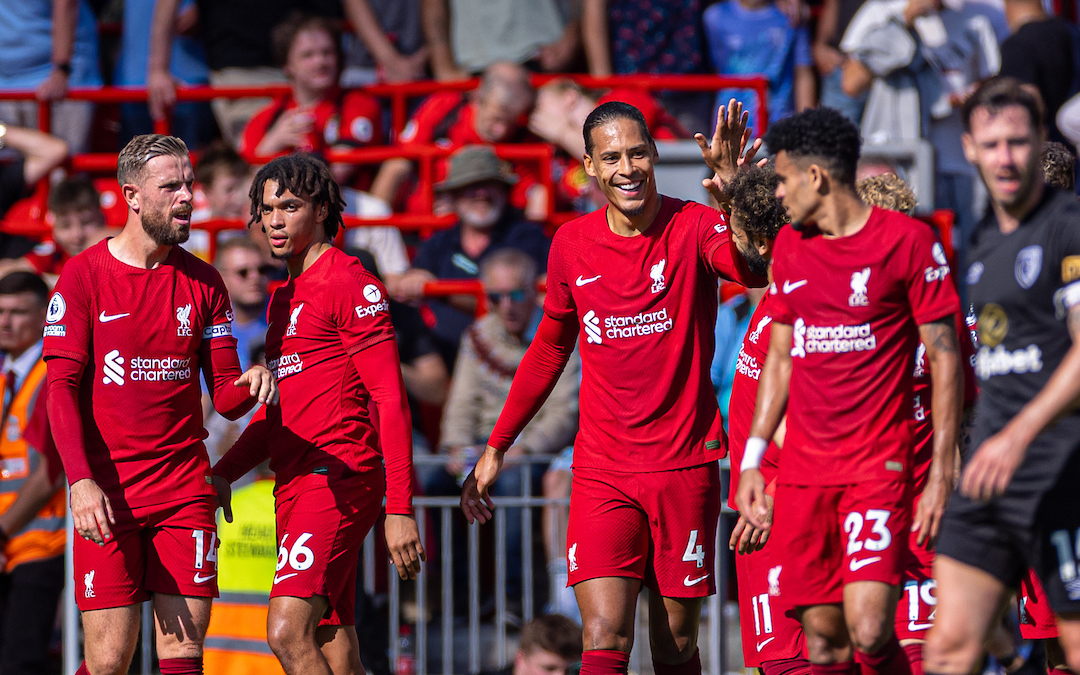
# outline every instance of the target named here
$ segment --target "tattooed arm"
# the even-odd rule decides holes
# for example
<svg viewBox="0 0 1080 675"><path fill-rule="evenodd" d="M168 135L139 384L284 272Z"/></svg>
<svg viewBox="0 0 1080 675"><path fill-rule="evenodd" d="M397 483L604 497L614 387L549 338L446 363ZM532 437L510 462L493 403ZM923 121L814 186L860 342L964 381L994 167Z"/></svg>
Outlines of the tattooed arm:
<svg viewBox="0 0 1080 675"><path fill-rule="evenodd" d="M1015 471L1024 458L1028 445L1055 419L1076 405L1080 392L1080 305L1074 305L1068 310L1067 323L1072 345L1044 388L999 432L984 442L977 450L962 476L961 491L972 498L984 500L1003 494Z"/></svg>
<svg viewBox="0 0 1080 675"><path fill-rule="evenodd" d="M960 355L954 315L919 326L920 337L926 348L926 356L931 376L932 394L933 451L929 477L914 518L912 532L918 532L917 545L932 546L937 536L945 506L952 491L955 478L956 450L960 426L963 386L960 365Z"/></svg>

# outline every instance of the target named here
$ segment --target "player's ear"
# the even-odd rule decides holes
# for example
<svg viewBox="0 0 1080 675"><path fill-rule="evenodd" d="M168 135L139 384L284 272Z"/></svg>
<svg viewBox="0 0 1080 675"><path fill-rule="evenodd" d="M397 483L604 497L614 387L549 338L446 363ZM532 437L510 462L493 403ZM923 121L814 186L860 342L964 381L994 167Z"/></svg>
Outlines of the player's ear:
<svg viewBox="0 0 1080 675"><path fill-rule="evenodd" d="M771 257L771 253L773 246L774 240L760 235L755 235L753 242L754 245L760 255L768 261Z"/></svg>
<svg viewBox="0 0 1080 675"><path fill-rule="evenodd" d="M807 176L810 183L816 192L824 194L828 192L828 188L829 176L827 170L817 163L811 163L807 170Z"/></svg>
<svg viewBox="0 0 1080 675"><path fill-rule="evenodd" d="M974 140L970 133L964 133L961 137L964 154L967 161L971 164L977 166L976 158L975 145Z"/></svg>
<svg viewBox="0 0 1080 675"><path fill-rule="evenodd" d="M328 205L324 203L319 205L316 218L318 223L324 222L328 216Z"/></svg>
<svg viewBox="0 0 1080 675"><path fill-rule="evenodd" d="M590 176L596 178L597 176L591 155L587 153L583 157L583 163L586 173Z"/></svg>
<svg viewBox="0 0 1080 675"><path fill-rule="evenodd" d="M131 210L137 213L139 212L141 204L139 186L130 183L126 183L121 188L124 199Z"/></svg>

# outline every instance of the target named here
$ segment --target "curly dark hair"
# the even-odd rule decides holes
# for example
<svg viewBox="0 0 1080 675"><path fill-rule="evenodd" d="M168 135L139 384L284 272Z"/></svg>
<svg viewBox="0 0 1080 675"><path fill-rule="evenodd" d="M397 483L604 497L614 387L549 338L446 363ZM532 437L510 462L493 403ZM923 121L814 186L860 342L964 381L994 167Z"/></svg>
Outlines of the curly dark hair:
<svg viewBox="0 0 1080 675"><path fill-rule="evenodd" d="M841 183L854 186L856 169L860 154L861 140L858 127L836 109L819 107L804 111L770 125L764 137L765 143L771 153L777 154L785 150L792 159L809 158L822 165Z"/></svg>
<svg viewBox="0 0 1080 675"><path fill-rule="evenodd" d="M602 126L618 119L627 119L636 123L650 146L655 145L646 121L639 109L632 105L619 101L611 101L602 104L589 113L583 127L583 134L587 154L591 156L594 148L592 132L596 127Z"/></svg>
<svg viewBox="0 0 1080 675"><path fill-rule="evenodd" d="M259 169L248 192L251 201L249 226L260 221L262 214L263 192L266 181L273 180L278 184L275 196L279 196L287 189L298 197L310 199L314 205L327 205L328 213L323 225L327 236L332 239L343 226L342 210L346 206L339 187L332 177L328 165L318 156L308 153L294 153L274 159Z"/></svg>
<svg viewBox="0 0 1080 675"><path fill-rule="evenodd" d="M739 172L726 186L732 201L732 214L739 214L740 224L749 236L758 236L771 240L776 237L781 227L790 222L781 201L775 196L779 180L772 166L753 166L748 170Z"/></svg>
<svg viewBox="0 0 1080 675"><path fill-rule="evenodd" d="M1045 143L1041 157L1041 164L1045 182L1052 187L1065 190L1072 190L1074 186L1074 177L1075 157L1063 143L1050 141Z"/></svg>

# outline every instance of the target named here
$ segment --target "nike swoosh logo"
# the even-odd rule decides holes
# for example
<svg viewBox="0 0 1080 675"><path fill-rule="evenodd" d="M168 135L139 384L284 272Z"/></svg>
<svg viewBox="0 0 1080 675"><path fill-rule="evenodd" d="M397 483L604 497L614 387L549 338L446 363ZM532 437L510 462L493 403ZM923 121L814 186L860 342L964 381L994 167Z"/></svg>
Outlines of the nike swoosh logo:
<svg viewBox="0 0 1080 675"><path fill-rule="evenodd" d="M775 640L775 637L772 637L756 644L756 648L757 652L760 652L762 648L774 640Z"/></svg>
<svg viewBox="0 0 1080 675"><path fill-rule="evenodd" d="M205 577L198 573L196 573L193 578L194 583L201 584L206 582L216 577L216 573Z"/></svg>
<svg viewBox="0 0 1080 675"><path fill-rule="evenodd" d="M277 585L278 583L287 579L298 575L298 573L292 573L284 575L275 575L273 585Z"/></svg>
<svg viewBox="0 0 1080 675"><path fill-rule="evenodd" d="M597 275L593 277L586 279L580 275L576 280L576 286L580 287L593 282L601 278L602 275Z"/></svg>
<svg viewBox="0 0 1080 675"><path fill-rule="evenodd" d="M692 580L690 578L688 574L683 580L684 586L689 587L695 585L700 582L708 578L710 574L706 574L702 576Z"/></svg>
<svg viewBox="0 0 1080 675"><path fill-rule="evenodd" d="M881 556L876 556L860 560L852 559L849 564L849 568L851 572L855 572L864 567L870 564L881 560Z"/></svg>
<svg viewBox="0 0 1080 675"><path fill-rule="evenodd" d="M930 629L933 625L933 623L918 623L914 621L909 621L908 630L912 632L926 630Z"/></svg>
<svg viewBox="0 0 1080 675"><path fill-rule="evenodd" d="M808 279L804 279L796 282L785 281L783 285L783 293L788 294L808 283Z"/></svg>
<svg viewBox="0 0 1080 675"><path fill-rule="evenodd" d="M129 316L131 313L124 313L113 315L107 315L103 310L99 315L99 322L105 323Z"/></svg>

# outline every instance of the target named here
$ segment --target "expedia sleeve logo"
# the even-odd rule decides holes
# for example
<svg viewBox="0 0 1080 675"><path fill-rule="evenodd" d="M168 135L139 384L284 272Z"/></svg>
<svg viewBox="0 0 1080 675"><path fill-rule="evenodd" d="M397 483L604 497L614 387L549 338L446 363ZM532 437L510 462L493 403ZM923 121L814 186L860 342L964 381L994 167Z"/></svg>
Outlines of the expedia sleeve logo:
<svg viewBox="0 0 1080 675"><path fill-rule="evenodd" d="M230 323L209 326L204 328L202 333L203 339L210 339L231 336L232 334L232 328Z"/></svg>

